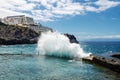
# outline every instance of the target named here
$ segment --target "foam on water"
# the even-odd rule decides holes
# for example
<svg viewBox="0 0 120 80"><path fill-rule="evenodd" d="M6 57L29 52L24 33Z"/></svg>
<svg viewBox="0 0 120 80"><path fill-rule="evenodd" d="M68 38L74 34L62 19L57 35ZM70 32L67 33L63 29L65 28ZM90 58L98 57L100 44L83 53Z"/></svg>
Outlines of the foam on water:
<svg viewBox="0 0 120 80"><path fill-rule="evenodd" d="M90 52L89 54L85 53L84 52L80 46L79 44L74 43L70 43L68 38L60 33L58 32L45 32L47 33L42 33L40 39L39 37L38 45L37 49L41 55L44 55L58 57L73 58L81 58L86 57L90 55Z"/></svg>

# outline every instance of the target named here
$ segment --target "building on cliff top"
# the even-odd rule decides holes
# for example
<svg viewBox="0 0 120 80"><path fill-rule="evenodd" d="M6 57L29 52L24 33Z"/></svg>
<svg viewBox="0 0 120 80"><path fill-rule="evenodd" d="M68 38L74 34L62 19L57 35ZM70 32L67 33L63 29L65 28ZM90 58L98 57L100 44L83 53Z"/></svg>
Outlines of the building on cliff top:
<svg viewBox="0 0 120 80"><path fill-rule="evenodd" d="M0 17L0 22L1 22L7 25L10 25L17 26L15 25L23 27L28 27L38 33L50 31L53 31L51 28L45 27L40 24L36 24L33 19L33 18L25 16L26 15L20 15L16 16L8 16L1 19Z"/></svg>
<svg viewBox="0 0 120 80"><path fill-rule="evenodd" d="M5 23L3 24L12 25L20 25L23 26L21 25L27 26L28 25L35 24L33 18L29 17L27 17L24 15L19 15L17 16L8 16L2 19L1 22Z"/></svg>

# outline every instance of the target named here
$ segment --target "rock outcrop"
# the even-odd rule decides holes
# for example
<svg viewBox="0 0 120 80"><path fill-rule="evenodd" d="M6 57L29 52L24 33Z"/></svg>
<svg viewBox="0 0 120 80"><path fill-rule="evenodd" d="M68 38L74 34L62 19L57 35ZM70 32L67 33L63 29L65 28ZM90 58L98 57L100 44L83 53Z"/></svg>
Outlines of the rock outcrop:
<svg viewBox="0 0 120 80"><path fill-rule="evenodd" d="M115 53L110 56L116 58L120 59L120 53Z"/></svg>
<svg viewBox="0 0 120 80"><path fill-rule="evenodd" d="M71 43L77 43L78 44L79 43L74 35L73 35L66 33L67 34L63 34L68 37Z"/></svg>
<svg viewBox="0 0 120 80"><path fill-rule="evenodd" d="M114 53L111 55L106 55L108 56L104 55L93 55L93 54L90 56L86 58L83 58L84 61L86 61L96 64L103 66L109 69L117 72L120 73L120 61L119 56L120 58L120 53L118 54L114 54ZM115 57L112 57L113 56ZM117 57L117 58L116 59L116 57Z"/></svg>
<svg viewBox="0 0 120 80"><path fill-rule="evenodd" d="M32 29L31 28L22 26L23 27L19 26L13 26L4 24L0 22L0 45L7 45L22 44L30 44L37 43L38 39L38 38L40 35L42 31L39 32L39 33ZM71 43L79 43L75 37L74 35L67 34L63 34L68 37Z"/></svg>
<svg viewBox="0 0 120 80"><path fill-rule="evenodd" d="M11 45L16 44L26 44L37 43L37 38L38 38L40 34L37 33L31 29L30 29L27 27L12 26L3 24L4 23L0 23L0 45L9 45L13 44Z"/></svg>

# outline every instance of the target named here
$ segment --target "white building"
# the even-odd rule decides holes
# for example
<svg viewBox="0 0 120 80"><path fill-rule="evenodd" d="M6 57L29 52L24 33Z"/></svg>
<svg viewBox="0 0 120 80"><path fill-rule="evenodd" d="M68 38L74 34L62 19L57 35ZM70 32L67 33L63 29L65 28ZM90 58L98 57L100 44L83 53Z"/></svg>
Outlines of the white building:
<svg viewBox="0 0 120 80"><path fill-rule="evenodd" d="M33 18L29 17L27 17L24 15L20 15L16 16L8 16L2 19L2 22L9 25L20 25L18 24L24 25L28 25L35 24Z"/></svg>
<svg viewBox="0 0 120 80"><path fill-rule="evenodd" d="M52 31L52 29L47 27L44 27L40 24L36 24L33 19L34 18L28 17L27 17L24 15L19 15L17 16L8 16L4 18L0 19L0 23L1 22L8 25L17 25L23 27L28 27L38 33L50 31Z"/></svg>

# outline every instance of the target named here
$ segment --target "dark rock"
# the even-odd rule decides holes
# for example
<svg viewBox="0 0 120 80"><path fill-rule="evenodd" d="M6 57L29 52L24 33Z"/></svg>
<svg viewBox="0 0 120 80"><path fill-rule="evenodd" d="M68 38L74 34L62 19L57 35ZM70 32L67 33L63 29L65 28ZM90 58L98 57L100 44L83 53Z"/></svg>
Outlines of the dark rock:
<svg viewBox="0 0 120 80"><path fill-rule="evenodd" d="M115 58L110 56L106 56L96 55L92 55L86 58L83 58L84 61L86 61L100 65L105 67L109 69L117 72L120 73L120 59Z"/></svg>
<svg viewBox="0 0 120 80"><path fill-rule="evenodd" d="M0 23L0 45L6 45L21 44L28 44L37 43L38 37L41 35L37 33L33 30L27 27L12 26L3 24L4 23Z"/></svg>
<svg viewBox="0 0 120 80"><path fill-rule="evenodd" d="M39 35L40 37L41 32L38 33L34 30L28 27L21 26L23 27L18 26L6 25L5 24L0 22L0 45L7 45L22 44L30 44L37 43L38 39ZM71 43L79 43L77 40L74 35L68 34L63 34L68 37Z"/></svg>
<svg viewBox="0 0 120 80"><path fill-rule="evenodd" d="M112 54L111 57L114 57L120 59L120 54L118 53L114 54Z"/></svg>
<svg viewBox="0 0 120 80"><path fill-rule="evenodd" d="M66 33L67 34L63 34L68 37L71 43L79 43L74 35L73 35Z"/></svg>

